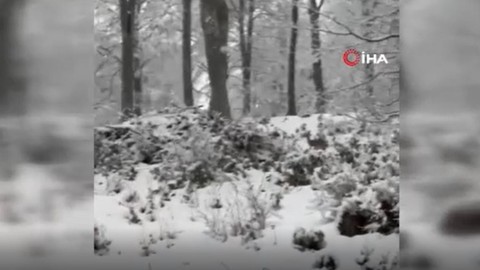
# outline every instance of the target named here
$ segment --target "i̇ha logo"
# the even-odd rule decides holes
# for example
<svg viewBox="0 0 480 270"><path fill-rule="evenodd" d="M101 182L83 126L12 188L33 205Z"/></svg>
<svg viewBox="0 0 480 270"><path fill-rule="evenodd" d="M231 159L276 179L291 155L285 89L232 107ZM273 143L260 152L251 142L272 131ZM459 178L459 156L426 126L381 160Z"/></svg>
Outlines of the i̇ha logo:
<svg viewBox="0 0 480 270"><path fill-rule="evenodd" d="M361 53L354 49L347 49L343 54L343 61L346 65L351 67L355 66L360 63L365 64L373 63L374 64L384 63L388 64L388 60L384 54L368 54L364 52L361 52Z"/></svg>

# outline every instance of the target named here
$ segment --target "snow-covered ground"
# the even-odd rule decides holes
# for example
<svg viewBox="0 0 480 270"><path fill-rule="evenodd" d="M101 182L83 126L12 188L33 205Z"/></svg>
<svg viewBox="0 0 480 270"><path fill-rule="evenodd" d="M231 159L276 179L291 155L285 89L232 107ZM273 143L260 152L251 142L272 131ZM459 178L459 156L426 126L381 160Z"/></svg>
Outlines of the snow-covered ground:
<svg viewBox="0 0 480 270"><path fill-rule="evenodd" d="M123 190L118 194L112 193L110 184L118 180L115 175L106 176L96 175L94 200L95 222L104 233L104 237L111 242L106 253L98 257L105 265L129 266L138 269L268 269L272 270L291 269L313 269L313 264L323 255L335 257L339 270L362 269L355 261L362 258L361 252L373 252L370 257L372 265L378 266L378 263L386 258L391 262L398 255L399 241L397 233L386 236L375 233L352 237L340 236L335 224L329 220L314 206L320 195L309 186L284 188L266 181L267 174L255 169L249 169L245 180L216 183L197 190L190 195L189 204L185 202L186 191L182 189L176 190L170 195L163 208L158 208L153 214L152 221L145 219L134 223L128 208L146 204L149 190L157 188L158 182L153 180L149 172L155 165L143 165L138 166L138 174L135 181L123 181ZM240 221L252 210L251 201L253 195L266 214L266 224L261 236L254 240L239 236L230 236L229 230L236 221ZM292 242L294 231L300 227L310 230L321 230L325 235L326 247L318 251L308 251L302 252L294 248ZM309 117L278 117L271 120L271 124L292 135L303 123L311 131L317 130L317 116ZM273 208L273 199L277 193L283 194L279 207ZM344 117L331 117L332 121L349 121ZM131 199L133 192L137 193L138 199Z"/></svg>

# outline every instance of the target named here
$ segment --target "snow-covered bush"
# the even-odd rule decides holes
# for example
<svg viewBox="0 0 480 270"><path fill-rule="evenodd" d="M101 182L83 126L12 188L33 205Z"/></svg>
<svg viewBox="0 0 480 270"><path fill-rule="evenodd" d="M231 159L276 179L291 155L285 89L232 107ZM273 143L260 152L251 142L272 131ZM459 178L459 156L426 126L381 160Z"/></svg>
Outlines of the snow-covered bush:
<svg viewBox="0 0 480 270"><path fill-rule="evenodd" d="M312 182L312 176L314 173L315 169L323 165L323 160L321 156L318 151L308 150L303 151L305 152L293 152L288 154L285 159L282 163L281 171L283 175L283 182L284 182L292 186L301 186L310 185Z"/></svg>
<svg viewBox="0 0 480 270"><path fill-rule="evenodd" d="M222 241L226 241L229 237L238 239L241 245L244 245L247 249L252 247L257 250L255 240L262 238L264 236L263 231L269 226L268 221L272 215L279 203L276 198L278 193L274 193L266 192L262 186L258 187L253 185L252 183L247 182L239 188L235 183L229 183L229 186L233 188L233 193L222 201L214 196L213 201L207 201L204 210L198 210L199 215L209 230L206 232L213 238Z"/></svg>
<svg viewBox="0 0 480 270"><path fill-rule="evenodd" d="M152 234L151 233L148 237L148 238L143 239L140 241L141 251L140 255L144 257L147 257L153 254L156 254L155 250L152 249L152 245L155 244L156 244L157 240L155 239L154 238Z"/></svg>
<svg viewBox="0 0 480 270"><path fill-rule="evenodd" d="M127 215L126 216L127 221L128 219L129 224L142 224L142 221L138 215L138 214L133 206L131 206L130 208L129 206L129 211Z"/></svg>
<svg viewBox="0 0 480 270"><path fill-rule="evenodd" d="M320 255L315 261L312 266L312 269L327 270L336 270L338 267L338 262L337 260L334 256L330 255Z"/></svg>
<svg viewBox="0 0 480 270"><path fill-rule="evenodd" d="M352 236L374 232L378 232L384 234L389 234L398 232L399 220L398 182L390 181L383 181L371 186L364 186L354 192L351 197L344 199L339 209L337 217L337 224L340 234L348 236Z"/></svg>
<svg viewBox="0 0 480 270"><path fill-rule="evenodd" d="M155 124L144 119L139 119L120 125L97 128L95 132L95 173L111 174L116 172L126 179L133 180L136 175L135 164L139 163L156 164L159 168L153 168L152 173L158 181L165 181L176 182L176 187L182 187L188 185L200 188L211 182L229 180L235 175L243 176L248 168L254 168L269 171L286 153L279 131L270 132L254 122L240 122L228 121L222 118L197 109L178 110L173 114L159 115L157 121L162 118L163 124Z"/></svg>
<svg viewBox="0 0 480 270"><path fill-rule="evenodd" d="M399 129L393 126L319 117L317 134L303 126L293 135L289 135L265 121L261 123L253 121L231 121L195 108L183 109L176 108L162 114L142 117L120 125L97 128L95 132L95 172L107 175L117 175L111 179L135 180L139 163L149 164L150 173L157 186L152 192L160 195L160 207L164 206L173 190L185 188L185 200L198 189L217 183L248 180L250 171L254 170L266 172L267 183L288 189L308 185L322 197L315 205L319 211L328 210L343 234L351 236L376 231L387 235L398 229L398 202L399 156L398 140L394 139ZM213 217L203 217L216 234L245 236L251 231L247 226L260 233L265 227L265 217L255 221L242 219L230 224L218 224ZM255 207L244 205L245 209L279 209L281 194L277 194L277 205L263 202ZM145 206L145 214L151 215L152 210ZM256 198L257 194L246 201L254 202ZM253 212L246 214L249 218ZM118 182L114 186L122 186Z"/></svg>
<svg viewBox="0 0 480 270"><path fill-rule="evenodd" d="M311 230L307 231L306 229L300 227L296 229L293 235L293 244L296 249L300 251L317 251L323 249L326 245L325 236L322 230Z"/></svg>
<svg viewBox="0 0 480 270"><path fill-rule="evenodd" d="M102 226L95 224L94 229L94 251L96 255L100 255L100 256L108 254L111 241L106 238L105 233L105 228Z"/></svg>
<svg viewBox="0 0 480 270"><path fill-rule="evenodd" d="M218 209L212 209L208 212L199 212L200 217L203 222L207 226L208 230L206 233L211 237L219 241L224 242L228 240L228 230L227 225L223 216L223 212Z"/></svg>
<svg viewBox="0 0 480 270"><path fill-rule="evenodd" d="M399 268L398 254L383 254L379 260L372 260L372 255L375 250L371 248L365 247L360 251L360 255L355 261L358 266L360 270L394 270Z"/></svg>
<svg viewBox="0 0 480 270"><path fill-rule="evenodd" d="M132 129L125 127L103 127L94 129L94 172L97 174L102 174L107 176L115 173L121 175L123 179L133 180L136 175L136 170L134 166L135 162L135 155L134 151L131 147L135 142L132 136Z"/></svg>
<svg viewBox="0 0 480 270"><path fill-rule="evenodd" d="M341 234L351 236L375 231L385 234L389 234L398 230L399 163L399 149L395 134L399 133L398 129L387 125L378 125L349 121L340 123L321 118L318 125L319 131L328 143L328 147L319 150L312 147L302 152L291 153L283 164L296 169L295 180L308 184L321 195L315 205L321 212L330 211L336 217ZM293 169L283 171L284 179L290 179ZM302 137L304 133L302 128L296 132ZM307 138L308 142L313 139Z"/></svg>

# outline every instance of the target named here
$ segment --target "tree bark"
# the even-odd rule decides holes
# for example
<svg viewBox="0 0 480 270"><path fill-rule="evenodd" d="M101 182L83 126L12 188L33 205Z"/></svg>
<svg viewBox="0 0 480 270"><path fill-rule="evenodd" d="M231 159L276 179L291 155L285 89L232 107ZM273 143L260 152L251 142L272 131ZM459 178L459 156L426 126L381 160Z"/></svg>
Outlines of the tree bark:
<svg viewBox="0 0 480 270"><path fill-rule="evenodd" d="M372 38L372 29L373 24L370 17L373 8L376 4L376 0L362 0L362 17L367 20L364 24L365 33L364 31L364 37L368 38ZM372 99L374 94L374 89L372 79L374 75L374 67L372 63L366 63L364 73L364 78L367 83L365 84L365 88L368 98L368 99Z"/></svg>
<svg viewBox="0 0 480 270"><path fill-rule="evenodd" d="M134 43L134 57L133 61L134 71L134 112L137 116L142 114L143 94L143 86L142 82L143 76L141 61L141 46L139 32L140 27L139 22L139 17L141 6L138 2L135 6L134 26L133 31L134 31L133 35Z"/></svg>
<svg viewBox="0 0 480 270"><path fill-rule="evenodd" d="M142 74L142 70L140 58L139 56L134 56L134 62L133 60L134 70L134 112L137 116L142 114L143 94ZM137 45L134 46L137 47Z"/></svg>
<svg viewBox="0 0 480 270"><path fill-rule="evenodd" d="M200 7L201 23L204 34L206 55L211 88L210 107L210 111L219 113L224 117L231 118L230 108L227 89L228 63L226 48L228 39L228 23L229 17L228 12L228 7L224 0L201 0Z"/></svg>
<svg viewBox="0 0 480 270"><path fill-rule="evenodd" d="M183 82L184 102L186 106L193 106L194 104L193 92L192 75L191 47L191 0L183 0Z"/></svg>
<svg viewBox="0 0 480 270"><path fill-rule="evenodd" d="M135 87L134 82L135 77L134 70L134 37L135 15L135 0L120 0L120 15L122 34L122 73L121 71L122 80L121 109L123 117L130 116L134 111L134 91Z"/></svg>
<svg viewBox="0 0 480 270"><path fill-rule="evenodd" d="M312 65L313 76L313 80L316 93L315 108L317 113L324 113L325 111L326 101L322 67L321 50L320 27L319 23L320 11L323 4L323 0L317 5L316 0L309 0L309 14L311 26L311 42L312 56L314 57L314 61Z"/></svg>
<svg viewBox="0 0 480 270"><path fill-rule="evenodd" d="M298 22L298 0L292 0L292 25L290 39L289 57L288 66L288 106L287 115L297 115L296 107L295 86L295 77L296 67L295 69L296 55L297 36L298 28L297 30Z"/></svg>
<svg viewBox="0 0 480 270"><path fill-rule="evenodd" d="M248 115L251 110L251 72L253 35L254 19L253 17L255 9L255 0L249 0L248 8L247 21L247 28L245 34L245 15L246 9L245 4L245 0L240 0L239 5L239 26L240 46L242 66L242 85L244 93L243 108L243 115Z"/></svg>

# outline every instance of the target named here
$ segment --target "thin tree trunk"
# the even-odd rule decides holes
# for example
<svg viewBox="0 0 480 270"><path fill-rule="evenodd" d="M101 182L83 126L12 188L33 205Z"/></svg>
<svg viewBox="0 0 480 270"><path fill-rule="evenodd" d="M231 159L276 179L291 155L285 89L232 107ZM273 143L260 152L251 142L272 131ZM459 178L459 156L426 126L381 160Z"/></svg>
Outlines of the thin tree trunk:
<svg viewBox="0 0 480 270"><path fill-rule="evenodd" d="M242 84L244 96L243 101L243 115L248 115L251 109L250 106L250 92L248 88L248 83L245 79L247 73L245 65L246 49L245 25L245 0L239 0L238 19L239 41L241 59L242 71Z"/></svg>
<svg viewBox="0 0 480 270"><path fill-rule="evenodd" d="M251 97L252 94L251 86L252 82L251 83L252 69L252 60L253 36L254 20L255 4L255 0L249 0L249 8L247 20L247 45L245 59L245 74L244 76L245 88L248 89L248 93ZM256 99L255 97L254 104L257 103ZM251 100L249 104L252 104Z"/></svg>
<svg viewBox="0 0 480 270"><path fill-rule="evenodd" d="M137 116L142 114L143 96L143 88L142 81L143 75L141 61L141 46L139 32L140 27L139 22L139 17L141 6L139 3L136 3L135 10L133 35L134 41L134 57L133 61L134 69L134 112Z"/></svg>
<svg viewBox="0 0 480 270"><path fill-rule="evenodd" d="M317 5L316 0L309 0L309 14L311 26L311 44L312 54L314 58L314 61L312 65L313 75L313 80L316 93L315 108L317 113L324 113L325 111L326 101L322 67L321 52L320 26L319 23L320 11L322 6L324 2L323 0Z"/></svg>
<svg viewBox="0 0 480 270"><path fill-rule="evenodd" d="M135 55L133 65L134 63L134 108L134 112L137 116L142 114L143 95L142 74L142 70L140 58L139 56Z"/></svg>
<svg viewBox="0 0 480 270"><path fill-rule="evenodd" d="M285 113L286 106L288 103L288 94L286 90L286 82L283 77L279 80L275 79L274 81L275 89L277 89L278 97L278 113ZM277 38L280 55L287 55L289 50L288 37L287 33L289 29L282 28L278 28L277 33L276 32ZM287 69L287 65L283 61L279 63L280 74L284 74ZM277 9L279 8L281 7L277 7Z"/></svg>
<svg viewBox="0 0 480 270"><path fill-rule="evenodd" d="M249 0L248 9L247 25L246 34L245 33L245 15L246 9L245 4L245 0L240 0L239 5L239 24L240 46L242 65L242 84L244 93L243 108L243 115L248 115L251 110L251 72L253 35L254 19L253 17L255 9L255 0Z"/></svg>
<svg viewBox="0 0 480 270"><path fill-rule="evenodd" d="M368 20L371 15L371 10L376 4L376 0L362 0L362 16L367 20L364 25L365 33L364 31L364 35L367 39L372 37L372 29L373 24L371 20ZM372 79L374 75L374 67L372 63L367 63L365 66L364 75L365 73L364 78L367 83L365 85L365 89L368 96L368 99L372 99L374 94L374 88L372 83Z"/></svg>
<svg viewBox="0 0 480 270"><path fill-rule="evenodd" d="M290 40L289 56L288 67L288 108L287 115L297 115L296 107L295 86L295 74L296 70L295 66L296 58L297 33L298 29L297 30L298 22L298 0L292 0L292 24Z"/></svg>
<svg viewBox="0 0 480 270"><path fill-rule="evenodd" d="M211 88L210 107L210 111L219 113L224 117L231 118L230 108L227 89L228 66L228 62L226 50L228 38L228 22L229 18L228 13L228 7L224 0L201 0L201 23L204 34L206 55Z"/></svg>
<svg viewBox="0 0 480 270"><path fill-rule="evenodd" d="M191 47L191 0L183 0L183 82L184 102L186 106L193 106L194 104L193 92L192 75Z"/></svg>
<svg viewBox="0 0 480 270"><path fill-rule="evenodd" d="M134 44L135 0L120 0L120 14L122 34L122 82L121 105L121 110L124 117L132 114L134 109L134 63Z"/></svg>

